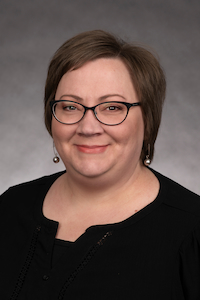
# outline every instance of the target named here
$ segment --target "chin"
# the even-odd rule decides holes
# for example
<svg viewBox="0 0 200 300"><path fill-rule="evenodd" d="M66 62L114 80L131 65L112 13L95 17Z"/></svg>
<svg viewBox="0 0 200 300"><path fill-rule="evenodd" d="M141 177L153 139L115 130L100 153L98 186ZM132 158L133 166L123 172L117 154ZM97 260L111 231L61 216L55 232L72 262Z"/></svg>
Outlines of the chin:
<svg viewBox="0 0 200 300"><path fill-rule="evenodd" d="M65 165L67 170L69 174L71 169L72 173L73 173L73 177L76 173L81 175L85 177L91 178L93 177L95 178L100 176L108 172L112 167L112 162L107 162L105 165L105 159L99 159L101 160L94 158L93 160L92 158L88 159L80 158L82 159L73 159L72 157L71 161L67 161Z"/></svg>
<svg viewBox="0 0 200 300"><path fill-rule="evenodd" d="M99 177L104 174L108 172L110 169L110 167L106 166L101 165L103 164L97 163L93 163L93 165L90 161L90 163L85 163L87 164L81 163L83 164L73 165L72 167L75 172L85 177L90 178L94 178Z"/></svg>
<svg viewBox="0 0 200 300"><path fill-rule="evenodd" d="M99 170L88 169L80 170L80 169L75 171L79 172L78 173L85 177L90 178L95 178L99 177L107 172L106 170L101 170L97 169Z"/></svg>

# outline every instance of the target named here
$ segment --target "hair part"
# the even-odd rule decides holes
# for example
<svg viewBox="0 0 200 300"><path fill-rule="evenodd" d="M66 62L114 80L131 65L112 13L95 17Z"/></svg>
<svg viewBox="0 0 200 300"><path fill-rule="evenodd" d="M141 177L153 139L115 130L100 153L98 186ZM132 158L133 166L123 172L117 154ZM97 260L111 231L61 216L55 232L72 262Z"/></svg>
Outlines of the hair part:
<svg viewBox="0 0 200 300"><path fill-rule="evenodd" d="M49 102L54 99L58 85L63 75L68 71L77 69L84 65L87 62L101 58L117 58L124 62L129 72L139 100L140 100L144 123L144 140L141 155L141 161L144 162L148 149L148 144L150 144L150 159L153 160L154 150L154 146L157 136L161 120L162 110L166 89L166 82L164 72L156 56L149 50L136 44L127 43L115 36L107 32L100 30L94 30L92 31L84 32L73 37L67 41L57 50L52 59L49 66L46 82L44 103L45 107L45 125L51 136L51 127L52 115Z"/></svg>

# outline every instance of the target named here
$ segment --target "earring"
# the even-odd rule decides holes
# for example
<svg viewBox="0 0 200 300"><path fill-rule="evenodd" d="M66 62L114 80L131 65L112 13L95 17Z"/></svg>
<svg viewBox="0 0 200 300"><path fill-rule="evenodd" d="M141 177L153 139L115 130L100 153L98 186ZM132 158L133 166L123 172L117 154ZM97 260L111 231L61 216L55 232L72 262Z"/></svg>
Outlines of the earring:
<svg viewBox="0 0 200 300"><path fill-rule="evenodd" d="M150 153L150 144L148 144L148 152L146 156L146 160L145 158L144 163L145 166L149 166L151 164Z"/></svg>
<svg viewBox="0 0 200 300"><path fill-rule="evenodd" d="M54 155L55 155L53 159L54 164L55 163L59 163L60 159L58 156L58 154L57 154L54 142L53 143L53 147Z"/></svg>

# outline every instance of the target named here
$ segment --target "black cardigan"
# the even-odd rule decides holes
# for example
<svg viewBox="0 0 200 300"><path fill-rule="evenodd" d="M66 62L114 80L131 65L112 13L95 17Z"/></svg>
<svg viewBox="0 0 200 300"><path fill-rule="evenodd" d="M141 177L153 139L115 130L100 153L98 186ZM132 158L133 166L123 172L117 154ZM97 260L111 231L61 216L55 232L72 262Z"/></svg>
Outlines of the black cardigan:
<svg viewBox="0 0 200 300"><path fill-rule="evenodd" d="M110 299L159 300L191 300L200 299L200 197L182 187L176 183L154 171L160 183L160 190L156 200L137 213L122 222L114 224L92 226L81 236L67 248L52 267L52 259L56 232L58 223L43 217L42 208L44 198L51 185L62 173L52 175L13 187L3 194L0 199L0 223L1 227L0 266L0 300L44 300L69 299L106 300Z"/></svg>

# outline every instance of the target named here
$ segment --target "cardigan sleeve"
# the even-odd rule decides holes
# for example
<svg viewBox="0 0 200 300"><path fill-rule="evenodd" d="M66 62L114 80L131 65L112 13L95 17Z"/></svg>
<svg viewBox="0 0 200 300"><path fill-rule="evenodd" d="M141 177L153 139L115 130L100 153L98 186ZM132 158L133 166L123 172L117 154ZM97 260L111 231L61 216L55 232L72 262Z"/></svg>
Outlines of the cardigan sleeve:
<svg viewBox="0 0 200 300"><path fill-rule="evenodd" d="M199 224L194 230L183 242L180 248L177 256L172 287L172 300L195 300L200 299L200 224Z"/></svg>

